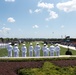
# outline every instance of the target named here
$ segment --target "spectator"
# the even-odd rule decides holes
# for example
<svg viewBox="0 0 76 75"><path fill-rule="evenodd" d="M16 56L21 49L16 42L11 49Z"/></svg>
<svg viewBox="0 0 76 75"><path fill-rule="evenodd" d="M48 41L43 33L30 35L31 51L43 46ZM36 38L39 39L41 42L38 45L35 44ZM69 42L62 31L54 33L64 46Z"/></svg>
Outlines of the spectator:
<svg viewBox="0 0 76 75"><path fill-rule="evenodd" d="M69 48L68 49L65 54L66 55L72 55L72 53Z"/></svg>
<svg viewBox="0 0 76 75"><path fill-rule="evenodd" d="M76 43L74 46L76 50Z"/></svg>

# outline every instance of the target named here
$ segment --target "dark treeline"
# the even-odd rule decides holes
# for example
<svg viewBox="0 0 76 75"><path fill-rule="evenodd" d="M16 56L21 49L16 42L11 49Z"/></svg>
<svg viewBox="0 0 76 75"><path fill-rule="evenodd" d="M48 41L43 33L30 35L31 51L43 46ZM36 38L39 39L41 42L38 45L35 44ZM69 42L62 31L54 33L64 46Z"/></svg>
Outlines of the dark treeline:
<svg viewBox="0 0 76 75"><path fill-rule="evenodd" d="M38 41L42 41L48 43L53 42L57 43L66 42L76 42L76 38L66 38L68 37L64 38L2 38L1 36L0 41L0 43L4 43L13 42L21 42L21 43L25 42L29 42Z"/></svg>

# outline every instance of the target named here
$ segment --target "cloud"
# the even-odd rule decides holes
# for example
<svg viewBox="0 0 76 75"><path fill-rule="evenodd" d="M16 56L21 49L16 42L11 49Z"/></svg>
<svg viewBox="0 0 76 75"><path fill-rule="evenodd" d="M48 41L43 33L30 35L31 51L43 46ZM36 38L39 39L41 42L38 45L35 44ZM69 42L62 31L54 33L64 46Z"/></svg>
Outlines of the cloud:
<svg viewBox="0 0 76 75"><path fill-rule="evenodd" d="M34 13L38 13L42 11L41 9L35 9L33 12L30 8L29 10L30 15L31 14Z"/></svg>
<svg viewBox="0 0 76 75"><path fill-rule="evenodd" d="M39 1L37 6L43 8L51 9L54 8L54 4L41 2L40 3Z"/></svg>
<svg viewBox="0 0 76 75"><path fill-rule="evenodd" d="M5 0L5 2L15 2L15 0Z"/></svg>
<svg viewBox="0 0 76 75"><path fill-rule="evenodd" d="M38 13L43 11L44 8L49 15L49 17L45 19L47 20L45 21L49 21L49 20L58 18L58 14L55 12L50 10L53 8L54 8L54 4L43 2L42 1L42 0L38 2L37 6L38 8L33 11L31 9L28 11L32 14L33 13ZM34 27L33 26L33 28L34 28Z"/></svg>
<svg viewBox="0 0 76 75"><path fill-rule="evenodd" d="M55 12L50 10L53 8L54 8L54 4L42 2L41 1L37 3L39 4L37 6L41 8L43 8L47 10L49 14L49 17L44 20L48 21L49 21L49 20L58 18L58 14Z"/></svg>
<svg viewBox="0 0 76 75"><path fill-rule="evenodd" d="M7 21L12 23L15 22L15 19L11 17L10 16L7 20Z"/></svg>
<svg viewBox="0 0 76 75"><path fill-rule="evenodd" d="M39 28L39 26L38 25L34 25L33 28Z"/></svg>
<svg viewBox="0 0 76 75"><path fill-rule="evenodd" d="M29 8L29 13L32 14L34 12L30 9Z"/></svg>
<svg viewBox="0 0 76 75"><path fill-rule="evenodd" d="M58 18L58 14L56 12L52 11L48 11L49 13L49 17L44 20L48 21L49 21L49 20Z"/></svg>
<svg viewBox="0 0 76 75"><path fill-rule="evenodd" d="M3 32L7 32L11 30L10 28L3 27L2 30Z"/></svg>
<svg viewBox="0 0 76 75"><path fill-rule="evenodd" d="M38 13L42 11L41 9L36 9L34 12Z"/></svg>
<svg viewBox="0 0 76 75"><path fill-rule="evenodd" d="M10 33L8 32L12 29L4 27L0 30L0 33L5 34L6 33Z"/></svg>
<svg viewBox="0 0 76 75"><path fill-rule="evenodd" d="M62 10L66 12L76 11L76 0L71 0L66 2L60 3L59 3L56 5L58 9Z"/></svg>

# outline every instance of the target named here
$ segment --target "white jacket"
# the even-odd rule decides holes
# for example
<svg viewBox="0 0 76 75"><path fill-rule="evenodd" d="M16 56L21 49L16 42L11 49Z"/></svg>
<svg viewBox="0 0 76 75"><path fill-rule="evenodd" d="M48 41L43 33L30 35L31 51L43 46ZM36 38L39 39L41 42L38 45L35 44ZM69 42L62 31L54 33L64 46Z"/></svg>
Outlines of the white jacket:
<svg viewBox="0 0 76 75"><path fill-rule="evenodd" d="M12 51L13 49L12 45L8 45L7 49L8 51Z"/></svg>
<svg viewBox="0 0 76 75"><path fill-rule="evenodd" d="M19 50L18 46L16 46L13 48L14 52L19 52Z"/></svg>
<svg viewBox="0 0 76 75"><path fill-rule="evenodd" d="M47 46L45 46L42 48L43 52L46 52L47 50Z"/></svg>
<svg viewBox="0 0 76 75"><path fill-rule="evenodd" d="M41 49L40 45L36 45L34 50L36 51Z"/></svg>
<svg viewBox="0 0 76 75"><path fill-rule="evenodd" d="M27 49L26 46L24 46L21 48L22 52L23 52L27 53Z"/></svg>
<svg viewBox="0 0 76 75"><path fill-rule="evenodd" d="M33 51L33 46L29 46L29 51Z"/></svg>
<svg viewBox="0 0 76 75"><path fill-rule="evenodd" d="M49 49L51 51L55 51L55 48L52 44Z"/></svg>
<svg viewBox="0 0 76 75"><path fill-rule="evenodd" d="M55 49L55 51L60 51L60 47L58 46L56 46Z"/></svg>

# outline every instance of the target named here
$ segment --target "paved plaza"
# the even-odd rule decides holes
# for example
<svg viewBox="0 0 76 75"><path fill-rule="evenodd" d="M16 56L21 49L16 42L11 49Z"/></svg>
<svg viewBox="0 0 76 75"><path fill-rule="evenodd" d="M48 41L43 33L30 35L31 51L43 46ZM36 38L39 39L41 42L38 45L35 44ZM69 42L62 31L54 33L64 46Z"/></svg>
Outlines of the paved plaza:
<svg viewBox="0 0 76 75"><path fill-rule="evenodd" d="M66 48L73 49L71 50L76 50L76 48L72 46L67 47L69 46L65 45L63 45L59 44L59 46Z"/></svg>

